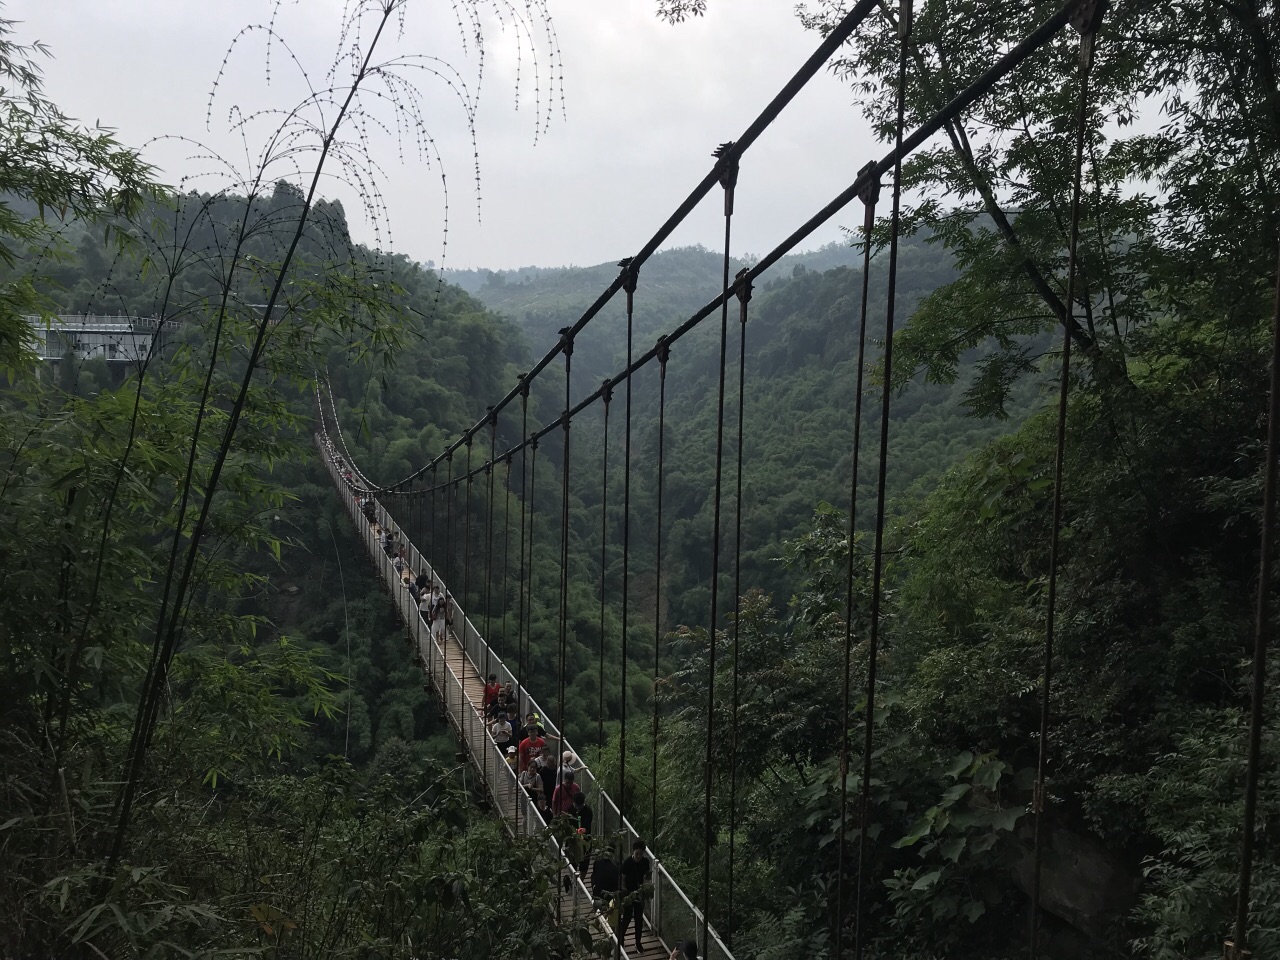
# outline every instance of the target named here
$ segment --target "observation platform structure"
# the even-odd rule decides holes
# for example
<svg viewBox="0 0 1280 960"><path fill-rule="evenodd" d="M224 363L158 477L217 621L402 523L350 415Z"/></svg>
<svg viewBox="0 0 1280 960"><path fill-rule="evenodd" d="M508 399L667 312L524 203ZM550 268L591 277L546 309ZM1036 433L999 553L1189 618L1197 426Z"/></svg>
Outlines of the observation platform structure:
<svg viewBox="0 0 1280 960"><path fill-rule="evenodd" d="M56 363L69 356L82 361L100 357L110 363L141 363L150 354L154 339L161 335L162 325L158 319L126 316L62 315L47 318L31 315L24 318L31 329L30 343L43 361Z"/></svg>
<svg viewBox="0 0 1280 960"><path fill-rule="evenodd" d="M612 954L625 960L667 960L675 942L688 938L707 945L705 960L733 960L732 954L670 874L650 846L652 892L643 906L645 949L641 952L618 942L611 928L594 905L586 881L567 860L542 817L486 729L482 713L484 676L493 672L501 684L514 683L520 705L519 716L537 712L546 731L558 739L559 750L572 750L581 762L581 755L561 734L542 707L484 639L455 599L453 621L443 644L436 641L420 615L403 579L424 573L449 594L448 585L375 496L375 522L367 522L358 500L371 496L357 484L346 481L336 462L337 450L325 432L316 433L316 444L347 512L405 624L419 664L437 694L490 803L512 835L544 836L564 878L570 877L571 891L559 898L561 917L589 918L613 946ZM585 764L576 773L576 781L594 807L592 841L592 860L608 847L619 864L639 835ZM395 534L405 551L405 570L400 574L377 540L379 527Z"/></svg>

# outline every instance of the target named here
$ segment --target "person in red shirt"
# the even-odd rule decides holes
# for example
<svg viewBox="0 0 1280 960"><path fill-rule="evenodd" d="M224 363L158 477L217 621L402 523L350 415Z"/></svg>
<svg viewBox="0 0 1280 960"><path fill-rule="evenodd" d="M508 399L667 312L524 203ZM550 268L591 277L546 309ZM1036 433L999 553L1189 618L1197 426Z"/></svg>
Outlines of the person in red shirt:
<svg viewBox="0 0 1280 960"><path fill-rule="evenodd" d="M501 689L501 685L498 682L496 675L491 673L488 677L488 681L484 687L483 698L483 713L487 716L490 705L497 697Z"/></svg>
<svg viewBox="0 0 1280 960"><path fill-rule="evenodd" d="M562 774L560 784L555 788L552 799L551 807L553 815L572 813L574 806L574 797L581 791L575 781L575 775L571 772Z"/></svg>
<svg viewBox="0 0 1280 960"><path fill-rule="evenodd" d="M541 735L540 731L536 731L527 737L519 745L518 755L519 771L522 772L527 769L532 758L536 754L546 745L546 741Z"/></svg>

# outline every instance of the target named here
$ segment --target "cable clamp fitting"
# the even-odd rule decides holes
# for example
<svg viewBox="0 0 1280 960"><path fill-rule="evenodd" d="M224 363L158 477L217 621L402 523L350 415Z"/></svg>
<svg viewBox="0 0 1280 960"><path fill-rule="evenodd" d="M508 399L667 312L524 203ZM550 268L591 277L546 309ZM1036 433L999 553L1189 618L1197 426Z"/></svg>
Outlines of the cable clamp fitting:
<svg viewBox="0 0 1280 960"><path fill-rule="evenodd" d="M561 346L566 357L572 356L573 345L574 339L572 330L569 326L559 330Z"/></svg>
<svg viewBox="0 0 1280 960"><path fill-rule="evenodd" d="M662 334L657 340L655 349L657 358L663 373L665 376L665 369L669 359L670 353L670 348L667 336Z"/></svg>
<svg viewBox="0 0 1280 960"><path fill-rule="evenodd" d="M1070 24L1081 34L1080 55L1080 68L1083 73L1087 73L1091 67L1099 29L1104 15L1108 7L1108 0L1078 0L1071 15Z"/></svg>
<svg viewBox="0 0 1280 960"><path fill-rule="evenodd" d="M740 314L740 320L744 325L747 319L747 305L751 299L753 291L753 286L748 277L750 270L744 267L735 275L735 291L741 307Z"/></svg>
<svg viewBox="0 0 1280 960"><path fill-rule="evenodd" d="M602 401L607 405L611 402L613 395L612 381L607 379L602 383L601 392Z"/></svg>
<svg viewBox="0 0 1280 960"><path fill-rule="evenodd" d="M911 36L913 25L913 0L900 0L899 7L899 15L897 32L900 39L904 41Z"/></svg>
<svg viewBox="0 0 1280 960"><path fill-rule="evenodd" d="M633 266L633 257L627 257L618 262L618 266L623 270L623 283L622 288L629 296L634 294L637 288L638 276L638 269Z"/></svg>
<svg viewBox="0 0 1280 960"><path fill-rule="evenodd" d="M733 214L733 200L739 169L739 163L738 156L734 153L735 141L728 141L717 146L712 155L719 161L717 165L719 182L725 192L725 206L724 213L727 218Z"/></svg>
<svg viewBox="0 0 1280 960"><path fill-rule="evenodd" d="M858 191L858 195L864 204L864 232L869 235L874 226L875 214L875 208L880 196L881 186L881 181L878 169L878 165L874 160L866 164L859 170L857 179L864 181Z"/></svg>

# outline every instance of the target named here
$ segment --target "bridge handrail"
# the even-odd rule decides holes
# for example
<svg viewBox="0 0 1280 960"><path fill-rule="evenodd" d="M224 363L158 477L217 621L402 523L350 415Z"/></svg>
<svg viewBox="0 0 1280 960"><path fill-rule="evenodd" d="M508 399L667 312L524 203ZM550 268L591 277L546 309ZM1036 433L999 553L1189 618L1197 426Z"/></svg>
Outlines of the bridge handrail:
<svg viewBox="0 0 1280 960"><path fill-rule="evenodd" d="M520 787L516 776L466 695L464 683L435 642L408 593L405 589L396 593L395 600L402 617L410 628L420 660L480 771L486 790L503 818L514 824L513 830L534 837L549 826L526 792ZM362 532L366 548L388 584L398 584L400 580L393 561L377 543L372 526L365 522L356 501L359 490L342 478L332 458L336 450L326 438L317 433L317 445L339 490L343 492L348 513ZM409 568L435 577L434 570L375 498L377 523L389 530L395 530L406 547ZM553 857L568 862L574 903L593 900L584 881L552 835L547 835L547 842ZM632 960L608 923L599 923L614 948L611 954L623 960ZM654 931L660 929L651 921Z"/></svg>
<svg viewBox="0 0 1280 960"><path fill-rule="evenodd" d="M505 812L496 784L505 777L511 779L510 789L519 802L507 807L522 810L530 834L547 826L521 787L474 709L462 709L467 700L463 684L438 649L427 630L428 675L438 677L435 667L443 666L452 682L440 692L485 780L485 784L504 818L517 820ZM706 934L708 960L734 960L730 951L651 848L653 896L644 903L644 914L653 930L667 943ZM494 672L501 683L512 682L522 705L521 714L537 712L544 728L558 738L562 750L571 750L581 761L581 757L507 666L490 648L454 597L455 618L461 617L461 635L453 629L468 660L482 679ZM618 833L627 835L626 847L640 835L584 763L577 771L578 784L586 791L593 788L598 799L592 836L608 842ZM396 532L408 555L410 569L427 574L449 594L446 582L374 496L378 524ZM336 486L345 491L348 510L357 524L364 522L355 501L358 495L373 496L344 480L333 459L338 451L326 434L317 433L317 445ZM395 600L406 623L411 625L421 655L425 625L406 590L397 590ZM364 527L366 545L389 584L400 584L391 559L378 545L367 522ZM581 877L575 883L586 893ZM551 838L550 845L559 853L556 843ZM619 945L623 958L627 952Z"/></svg>

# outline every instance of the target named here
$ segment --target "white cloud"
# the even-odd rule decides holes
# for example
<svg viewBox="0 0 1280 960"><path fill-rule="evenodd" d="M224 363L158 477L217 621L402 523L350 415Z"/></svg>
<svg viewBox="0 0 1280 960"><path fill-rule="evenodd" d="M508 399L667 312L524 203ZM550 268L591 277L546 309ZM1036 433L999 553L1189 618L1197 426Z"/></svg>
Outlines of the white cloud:
<svg viewBox="0 0 1280 960"><path fill-rule="evenodd" d="M656 20L653 0L550 0L564 60L566 116L555 98L552 124L535 145L535 100L529 51L523 54L519 111L515 110L515 32L490 32L478 127L483 203L477 222L470 147L463 116L445 87L425 82L427 120L445 161L450 183L449 265L461 267L586 263L618 258L636 251L710 167L714 145L737 136L808 55L820 38L802 30L786 0L718 0L704 19L673 27ZM19 38L47 40L56 58L47 65L47 90L71 115L117 127L123 140L135 145L167 133L209 140L222 151L243 157L243 148L224 133L229 107L290 106L305 89L280 48L273 53L272 84L266 87L262 40L249 39L223 80L212 133L205 130L206 102L228 43L245 24L266 21L273 11L269 0L225 0L217 4L155 0L15 0L6 14L20 21ZM844 86L825 73L817 78L743 160L735 225L736 249L762 254L852 180L862 163L877 154ZM394 247L420 260L440 259L442 204L438 172L407 152L402 164L393 139L375 136L372 150L387 173L383 185ZM337 0L309 0L281 6L277 26L317 84L334 50L341 5ZM475 50L464 64L449 2L410 4L403 36L392 36L387 52L437 55L455 61L470 85L475 75ZM714 195L673 238L673 243L720 243L720 198ZM169 183L193 170L188 148L160 142L147 151ZM358 238L373 240L373 229L358 221L360 206L347 190L325 187L343 200ZM542 47L543 109L554 67ZM813 240L815 244L838 237L834 224Z"/></svg>

